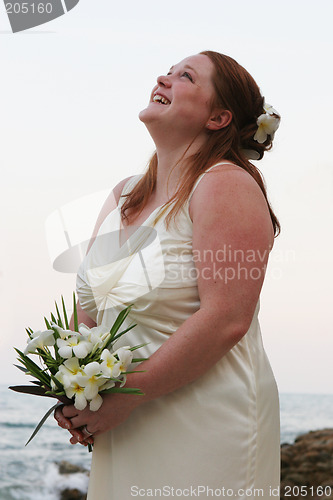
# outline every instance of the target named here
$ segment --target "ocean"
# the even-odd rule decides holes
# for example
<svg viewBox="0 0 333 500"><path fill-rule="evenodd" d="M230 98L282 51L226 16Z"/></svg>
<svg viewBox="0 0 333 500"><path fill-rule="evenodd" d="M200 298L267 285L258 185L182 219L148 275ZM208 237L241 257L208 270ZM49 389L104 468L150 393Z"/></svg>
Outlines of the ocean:
<svg viewBox="0 0 333 500"><path fill-rule="evenodd" d="M7 386L0 386L0 400L1 404L0 423L0 500L59 500L60 490L68 487L86 491L88 480L84 473L79 473L66 476L59 474L57 462L65 460L88 469L90 465L91 457L86 448L79 445L72 446L68 440L69 434L58 427L52 416L49 418L37 435L27 447L23 446L44 414L53 404L53 399L15 393L8 390ZM280 394L281 422L281 443L292 443L297 436L310 430L315 430L333 426L333 395L289 394Z"/></svg>

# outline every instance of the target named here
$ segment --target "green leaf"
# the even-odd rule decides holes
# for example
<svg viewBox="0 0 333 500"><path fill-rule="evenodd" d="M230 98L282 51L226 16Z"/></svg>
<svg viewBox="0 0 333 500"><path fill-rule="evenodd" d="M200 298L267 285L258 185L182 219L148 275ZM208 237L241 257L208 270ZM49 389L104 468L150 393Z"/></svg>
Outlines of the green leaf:
<svg viewBox="0 0 333 500"><path fill-rule="evenodd" d="M56 319L53 313L51 313L51 319L53 323L58 324Z"/></svg>
<svg viewBox="0 0 333 500"><path fill-rule="evenodd" d="M102 394L116 393L133 394L144 395L144 394L140 389L136 388L128 388L122 387L124 388L118 387L113 387L99 392Z"/></svg>
<svg viewBox="0 0 333 500"><path fill-rule="evenodd" d="M13 366L17 367L18 369L25 373L29 372L28 371L27 368L25 368L21 366L14 364Z"/></svg>
<svg viewBox="0 0 333 500"><path fill-rule="evenodd" d="M64 329L63 323L61 318L57 303L56 301L55 304L55 305L58 318L58 327L59 325L61 329L62 328Z"/></svg>
<svg viewBox="0 0 333 500"><path fill-rule="evenodd" d="M45 395L52 397L60 398L58 397L62 396L65 396L66 393L63 391L59 392L47 391L46 390Z"/></svg>
<svg viewBox="0 0 333 500"><path fill-rule="evenodd" d="M14 348L16 352L17 352L19 356L18 360L30 371L31 371L31 367L38 372L42 372L42 369L35 363L26 355L23 352L16 348Z"/></svg>
<svg viewBox="0 0 333 500"><path fill-rule="evenodd" d="M130 330L136 326L136 324L133 324L131 325L126 329L116 335L115 334L112 338L111 336L112 342L114 342L119 338L125 334Z"/></svg>
<svg viewBox="0 0 333 500"><path fill-rule="evenodd" d="M49 385L48 387L34 386L26 385L28 386L10 386L9 389L20 393L28 394L45 397L51 397L60 400L63 404L67 405L69 404L73 404L73 401L65 396L60 392L55 392L51 391Z"/></svg>
<svg viewBox="0 0 333 500"><path fill-rule="evenodd" d="M73 294L73 305L74 323L74 331L78 332L78 317L76 301L75 292Z"/></svg>
<svg viewBox="0 0 333 500"><path fill-rule="evenodd" d="M146 343L140 344L132 347L128 350L132 351L136 350L149 344L148 342Z"/></svg>
<svg viewBox="0 0 333 500"><path fill-rule="evenodd" d="M63 312L65 324L65 326L67 330L69 329L69 325L66 309L63 296L61 296Z"/></svg>
<svg viewBox="0 0 333 500"><path fill-rule="evenodd" d="M20 385L18 386L10 386L9 389L14 391L15 392L40 396L45 396L47 390L51 390L48 386L47 388L39 386L33 385L34 386L30 385L24 386L25 385Z"/></svg>
<svg viewBox="0 0 333 500"><path fill-rule="evenodd" d="M123 310L119 313L111 329L110 328L111 340L113 340L120 327L125 320L128 315L133 304L131 304L128 306Z"/></svg>
<svg viewBox="0 0 333 500"><path fill-rule="evenodd" d="M51 373L51 378L52 380L61 392L62 390L63 392L63 386Z"/></svg>
<svg viewBox="0 0 333 500"><path fill-rule="evenodd" d="M46 317L44 317L44 319L46 326L47 329L50 330L52 329L50 324Z"/></svg>
<svg viewBox="0 0 333 500"><path fill-rule="evenodd" d="M134 370L130 371L122 372L123 375L126 375L134 373L143 373L147 371L145 370Z"/></svg>
<svg viewBox="0 0 333 500"><path fill-rule="evenodd" d="M43 425L47 419L53 412L55 410L60 406L62 406L62 403L58 402L58 403L51 407L44 416L41 420L36 427L34 431L25 445L26 447L30 442L35 436Z"/></svg>
<svg viewBox="0 0 333 500"><path fill-rule="evenodd" d="M25 329L30 339L32 338L32 336L33 330L31 328L27 328Z"/></svg>
<svg viewBox="0 0 333 500"><path fill-rule="evenodd" d="M14 348L19 355L20 356L18 359L25 367L31 375L32 375L45 384L48 385L50 384L50 379L49 375L45 374L43 370L27 356L22 353L22 352L15 348Z"/></svg>

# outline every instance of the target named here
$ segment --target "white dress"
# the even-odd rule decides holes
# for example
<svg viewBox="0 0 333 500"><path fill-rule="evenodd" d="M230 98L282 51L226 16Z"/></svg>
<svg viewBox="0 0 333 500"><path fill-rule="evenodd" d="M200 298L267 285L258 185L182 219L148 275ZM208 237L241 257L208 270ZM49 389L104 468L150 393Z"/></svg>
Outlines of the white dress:
<svg viewBox="0 0 333 500"><path fill-rule="evenodd" d="M280 470L279 404L276 383L263 346L258 318L259 301L250 328L244 337L216 364L197 380L175 391L136 408L125 422L116 428L95 438L88 495L88 500L129 500L133 498L193 497L206 498L231 496L236 500L258 497L272 500L272 490L279 487ZM177 219L178 228L172 224L167 231L164 224L166 212L156 221L159 207L131 235L125 244L119 245L120 208L124 198L120 198L119 206L107 216L94 243L80 268L77 279L77 291L81 307L99 324L112 325L118 313L128 304L134 304L125 324L137 323L135 327L119 341L119 345L133 345L149 342L135 354L148 356L158 349L180 325L200 307L192 248L192 222L188 212L189 200L183 207ZM122 193L129 192L142 176L138 175L128 181Z"/></svg>

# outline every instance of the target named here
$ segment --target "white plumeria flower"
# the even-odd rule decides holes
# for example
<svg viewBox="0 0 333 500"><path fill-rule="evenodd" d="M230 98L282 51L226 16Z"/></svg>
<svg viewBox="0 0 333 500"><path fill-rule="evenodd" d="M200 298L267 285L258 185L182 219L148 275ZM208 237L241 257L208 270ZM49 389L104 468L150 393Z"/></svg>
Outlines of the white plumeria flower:
<svg viewBox="0 0 333 500"><path fill-rule="evenodd" d="M50 381L51 390L52 389L54 391L56 391L58 388L54 381L53 380L52 378Z"/></svg>
<svg viewBox="0 0 333 500"><path fill-rule="evenodd" d="M80 324L78 328L79 332L84 338L86 340L92 343L94 347L93 346L92 353L97 349L102 347L105 341L110 334L109 329L102 325L91 328L88 328L85 324Z"/></svg>
<svg viewBox="0 0 333 500"><path fill-rule="evenodd" d="M37 349L44 349L45 346L53 346L55 343L54 333L53 330L47 330L42 332L40 331L35 332L31 334L31 339L27 341L28 343L26 348L24 352L25 356L28 353L35 353Z"/></svg>
<svg viewBox="0 0 333 500"><path fill-rule="evenodd" d="M111 388L115 386L115 382L112 380L108 380L107 382L100 387L100 391L103 391Z"/></svg>
<svg viewBox="0 0 333 500"><path fill-rule="evenodd" d="M280 117L279 113L269 104L267 103L264 104L264 109L269 115L273 115L274 114L278 116L279 117Z"/></svg>
<svg viewBox="0 0 333 500"><path fill-rule="evenodd" d="M65 390L66 396L70 399L74 398L74 406L79 410L84 410L87 405L87 400L84 394L84 387L78 383L77 379L76 381L77 376L76 376L72 378L72 380L70 386L66 387Z"/></svg>
<svg viewBox="0 0 333 500"><path fill-rule="evenodd" d="M77 333L78 334L73 334L66 339L57 339L57 343L59 355L64 358L71 358L74 354L77 358L81 359L86 357L91 351L93 347L93 344Z"/></svg>
<svg viewBox="0 0 333 500"><path fill-rule="evenodd" d="M90 410L93 411L97 411L101 406L103 402L103 399L100 394L98 394L90 401L89 406Z"/></svg>
<svg viewBox="0 0 333 500"><path fill-rule="evenodd" d="M127 378L126 374L123 374L121 378L122 380L122 381L119 386L120 388L124 386L126 383Z"/></svg>
<svg viewBox="0 0 333 500"><path fill-rule="evenodd" d="M84 373L82 368L80 367L78 359L74 357L65 360L63 364L59 366L59 370L54 377L65 387L69 387L71 384L71 380L73 376Z"/></svg>
<svg viewBox="0 0 333 500"><path fill-rule="evenodd" d="M90 409L93 411L97 411L100 407L103 401L102 397L99 394L100 387L105 384L106 380L101 375L100 367L99 363L95 361L90 363L84 367L82 374L78 374L75 378L75 380L80 386L84 388L83 394L87 401L90 401Z"/></svg>
<svg viewBox="0 0 333 500"><path fill-rule="evenodd" d="M99 391L99 388L105 383L105 379L101 375L101 371L99 362L94 361L86 365L83 370L84 374L82 375L78 375L78 380L82 382L85 386L85 395L87 399L91 400L96 397Z"/></svg>
<svg viewBox="0 0 333 500"><path fill-rule="evenodd" d="M268 135L270 135L272 140L274 139L274 135L276 131L279 127L280 121L280 116L278 112L268 103L264 103L264 108L265 112L258 117L257 121L258 129L255 135L254 134L254 139L259 143L264 143L266 140Z"/></svg>
<svg viewBox="0 0 333 500"><path fill-rule="evenodd" d="M118 357L119 361L118 362L119 368L121 373L126 372L128 367L132 361L133 355L132 351L131 351L129 346L125 346L120 348L112 354L119 356Z"/></svg>
<svg viewBox="0 0 333 500"><path fill-rule="evenodd" d="M61 339L64 339L71 335L77 333L71 330L67 330L62 328L55 323L51 323L51 327L56 330L59 335L60 335Z"/></svg>
<svg viewBox="0 0 333 500"><path fill-rule="evenodd" d="M110 378L117 378L120 374L120 368L119 363L117 359L108 349L104 349L101 355L101 358L103 361L100 366L101 371L105 377Z"/></svg>
<svg viewBox="0 0 333 500"><path fill-rule="evenodd" d="M258 130L254 136L254 140L261 144L266 141L268 135L270 135L273 140L274 135L279 126L280 118L275 116L271 114L266 113L259 116L257 120Z"/></svg>
<svg viewBox="0 0 333 500"><path fill-rule="evenodd" d="M82 323L81 323L78 328L80 334L87 338L92 342L92 338L93 339L100 342L104 341L109 334L109 329L102 325L91 328L88 327Z"/></svg>

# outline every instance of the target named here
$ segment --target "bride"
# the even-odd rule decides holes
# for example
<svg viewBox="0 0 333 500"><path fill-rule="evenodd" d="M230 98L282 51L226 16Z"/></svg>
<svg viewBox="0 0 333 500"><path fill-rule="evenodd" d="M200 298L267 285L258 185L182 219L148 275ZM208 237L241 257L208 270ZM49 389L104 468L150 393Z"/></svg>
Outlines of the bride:
<svg viewBox="0 0 333 500"><path fill-rule="evenodd" d="M186 496L193 495L205 498L227 495L239 499L257 496L255 489L262 491L261 498L270 499L272 489L279 487L279 407L276 383L263 347L258 317L260 295L270 251L281 227L268 201L263 179L249 159L260 159L271 146L279 121L279 114L265 103L256 83L246 70L230 57L211 51L206 51L187 58L172 66L166 75L158 77L147 106L139 115L154 141L156 150L145 173L122 180L107 199L98 219L88 252L80 268L77 279L79 321L91 326L104 324L111 327L119 311L135 298L128 320L138 325L127 334L126 343L148 343L141 350L142 355L149 358L136 368L143 372L128 374L126 386L142 388L143 396L116 394L104 395L102 407L96 412L65 406L54 414L59 425L71 431L71 443L94 443L92 466L88 495L88 500L128 500L133 497ZM162 279L157 285L141 292L137 269L132 257L120 258L122 248L128 244L137 251L142 246L140 228L154 228L163 260L157 258L156 247L146 245L149 267L153 275L163 269ZM128 238L113 248L105 248L106 240L97 236L124 228ZM105 256L109 251L120 257L105 264Z"/></svg>

